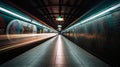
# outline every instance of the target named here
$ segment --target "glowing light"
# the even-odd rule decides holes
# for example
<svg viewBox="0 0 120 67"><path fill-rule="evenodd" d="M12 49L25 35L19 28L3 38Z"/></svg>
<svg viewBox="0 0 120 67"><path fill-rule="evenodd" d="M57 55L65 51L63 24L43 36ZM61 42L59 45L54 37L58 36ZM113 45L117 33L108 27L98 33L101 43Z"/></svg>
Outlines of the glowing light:
<svg viewBox="0 0 120 67"><path fill-rule="evenodd" d="M62 25L58 25L58 27L62 27Z"/></svg>
<svg viewBox="0 0 120 67"><path fill-rule="evenodd" d="M59 16L55 19L58 21L65 21L63 20L65 19L60 16Z"/></svg>
<svg viewBox="0 0 120 67"><path fill-rule="evenodd" d="M117 4L117 5L110 8L104 11L93 16L81 22L82 23L86 22L93 19L105 14L111 11L120 7L120 4Z"/></svg>
<svg viewBox="0 0 120 67"><path fill-rule="evenodd" d="M61 31L61 28L58 28L58 31Z"/></svg>

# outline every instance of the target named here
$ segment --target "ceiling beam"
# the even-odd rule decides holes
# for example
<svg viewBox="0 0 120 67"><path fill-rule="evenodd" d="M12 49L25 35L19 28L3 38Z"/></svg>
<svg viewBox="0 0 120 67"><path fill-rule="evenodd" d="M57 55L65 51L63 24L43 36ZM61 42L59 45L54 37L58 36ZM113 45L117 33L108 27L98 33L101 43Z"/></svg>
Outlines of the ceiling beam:
<svg viewBox="0 0 120 67"><path fill-rule="evenodd" d="M37 5L35 8L44 8L55 7L59 7L59 5L57 4L51 4L44 6L42 5L38 7ZM61 7L74 8L72 7L76 8L80 8L80 5L73 5L65 4L61 4Z"/></svg>

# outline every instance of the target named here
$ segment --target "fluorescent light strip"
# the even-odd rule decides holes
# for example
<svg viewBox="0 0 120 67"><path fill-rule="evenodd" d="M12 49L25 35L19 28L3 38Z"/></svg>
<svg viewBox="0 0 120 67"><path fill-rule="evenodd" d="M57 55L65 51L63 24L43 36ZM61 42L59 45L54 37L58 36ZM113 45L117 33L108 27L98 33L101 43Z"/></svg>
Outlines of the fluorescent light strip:
<svg viewBox="0 0 120 67"><path fill-rule="evenodd" d="M98 14L88 18L89 19L86 19L80 22L79 23L72 26L65 30L68 30L81 24L91 20L103 15L110 11L111 11L120 7L120 4L118 4L114 6Z"/></svg>
<svg viewBox="0 0 120 67"><path fill-rule="evenodd" d="M29 22L31 22L31 20L22 16L19 15L8 10L1 7L0 6L0 10L4 12L8 13L19 18ZM36 24L41 26L41 25L34 21L32 23Z"/></svg>
<svg viewBox="0 0 120 67"><path fill-rule="evenodd" d="M120 4L117 4L117 5L110 8L94 16L90 17L90 18L85 20L82 22L80 23L83 23L93 19L102 15L103 15L108 12L120 7Z"/></svg>
<svg viewBox="0 0 120 67"><path fill-rule="evenodd" d="M40 26L42 26L42 24L40 24L35 21L33 21L31 22L31 19L26 18L17 14L10 11L2 7L0 7L0 11L2 11L12 15L24 20L30 22ZM43 25L44 26L43 27L47 28L47 27ZM48 29L49 29L49 28L48 27Z"/></svg>
<svg viewBox="0 0 120 67"><path fill-rule="evenodd" d="M10 11L1 7L0 8L1 12L2 11L10 14L17 17L26 21L29 21L30 23L31 20L22 16L21 16Z"/></svg>

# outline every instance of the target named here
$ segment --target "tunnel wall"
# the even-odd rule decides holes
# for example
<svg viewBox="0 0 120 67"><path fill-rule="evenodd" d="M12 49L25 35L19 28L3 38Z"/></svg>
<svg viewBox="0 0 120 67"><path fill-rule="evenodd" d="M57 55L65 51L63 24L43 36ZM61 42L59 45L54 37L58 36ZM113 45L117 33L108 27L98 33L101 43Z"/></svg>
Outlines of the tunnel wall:
<svg viewBox="0 0 120 67"><path fill-rule="evenodd" d="M19 19L17 19L13 17L9 16L9 14L5 15L6 14L1 14L0 12L0 34L26 34L39 33L43 33L44 28L39 26L37 26L33 24L29 23ZM42 30L41 32L39 31ZM46 30L46 32L47 32L47 31Z"/></svg>
<svg viewBox="0 0 120 67"><path fill-rule="evenodd" d="M52 29L46 26L40 22L28 15L19 9L16 8L8 4L3 1L0 1L0 34L24 34L39 33L52 33L56 32Z"/></svg>
<svg viewBox="0 0 120 67"><path fill-rule="evenodd" d="M79 46L83 48L94 55L98 57L106 62L110 64L114 67L120 66L119 64L119 60L120 54L119 56L120 46L120 10L117 10L104 16L91 21L90 22L83 25L80 25L71 29L71 30L64 32L63 35L67 37L69 39L75 43Z"/></svg>

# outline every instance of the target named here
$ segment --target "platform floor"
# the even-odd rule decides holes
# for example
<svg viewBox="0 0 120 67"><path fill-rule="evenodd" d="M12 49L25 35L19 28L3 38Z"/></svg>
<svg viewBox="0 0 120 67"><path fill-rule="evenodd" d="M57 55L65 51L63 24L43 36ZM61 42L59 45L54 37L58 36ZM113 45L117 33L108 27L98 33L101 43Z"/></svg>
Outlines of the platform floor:
<svg viewBox="0 0 120 67"><path fill-rule="evenodd" d="M94 56L84 50L76 45L72 42L67 39L61 35L57 35L59 36L54 37L51 39L43 43L38 46L31 49L18 56L7 62L1 65L0 67L110 67L110 66Z"/></svg>

